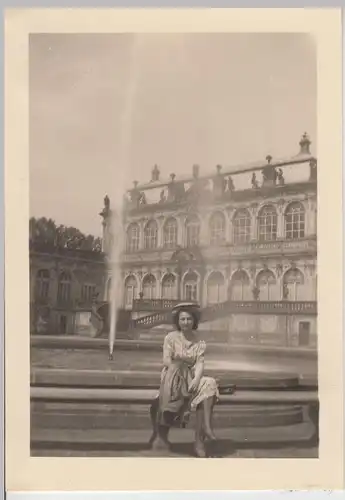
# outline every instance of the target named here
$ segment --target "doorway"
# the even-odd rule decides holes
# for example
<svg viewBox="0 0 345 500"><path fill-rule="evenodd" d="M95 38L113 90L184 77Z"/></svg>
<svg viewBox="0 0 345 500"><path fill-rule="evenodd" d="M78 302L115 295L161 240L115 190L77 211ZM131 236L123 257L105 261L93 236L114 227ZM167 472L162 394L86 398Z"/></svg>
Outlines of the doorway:
<svg viewBox="0 0 345 500"><path fill-rule="evenodd" d="M310 342L310 322L302 321L300 323L299 321L298 341L298 345L301 346L308 346Z"/></svg>
<svg viewBox="0 0 345 500"><path fill-rule="evenodd" d="M66 315L62 315L60 316L59 329L59 333L64 334L68 333L67 332L67 317Z"/></svg>

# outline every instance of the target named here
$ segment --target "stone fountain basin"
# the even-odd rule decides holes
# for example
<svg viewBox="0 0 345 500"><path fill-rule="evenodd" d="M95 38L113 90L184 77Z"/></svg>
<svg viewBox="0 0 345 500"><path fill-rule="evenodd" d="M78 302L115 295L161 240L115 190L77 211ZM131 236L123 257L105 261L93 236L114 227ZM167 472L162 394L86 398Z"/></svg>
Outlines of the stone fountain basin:
<svg viewBox="0 0 345 500"><path fill-rule="evenodd" d="M112 369L94 370L78 369L80 370L66 369L40 368L32 368L30 376L30 385L47 386L74 387L105 387L158 388L160 380L160 370L145 369L131 370L116 370ZM206 374L215 378L221 386L234 385L239 389L269 389L276 390L301 388L299 382L299 377L295 375L273 372L267 373L263 372L241 371L228 369L224 370L211 368L206 370Z"/></svg>

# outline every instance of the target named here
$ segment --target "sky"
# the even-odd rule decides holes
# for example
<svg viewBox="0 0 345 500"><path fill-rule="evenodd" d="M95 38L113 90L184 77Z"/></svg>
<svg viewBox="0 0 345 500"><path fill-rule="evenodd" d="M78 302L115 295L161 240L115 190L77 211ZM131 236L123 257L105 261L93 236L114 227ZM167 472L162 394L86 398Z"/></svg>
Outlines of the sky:
<svg viewBox="0 0 345 500"><path fill-rule="evenodd" d="M263 160L269 154L274 158L292 156L299 152L299 139L307 131L312 141L311 152L317 155L316 88L316 50L313 39L303 34L241 34L36 34L30 36L29 61L30 145L30 216L51 217L59 224L71 225L100 237L102 228L99 213L103 206L103 197L108 194L112 204L118 200L123 189L132 187L133 181L146 182L150 180L153 166L159 165L162 180L174 172L177 176L191 173L193 164L199 164L201 174L215 171L216 165L228 166Z"/></svg>

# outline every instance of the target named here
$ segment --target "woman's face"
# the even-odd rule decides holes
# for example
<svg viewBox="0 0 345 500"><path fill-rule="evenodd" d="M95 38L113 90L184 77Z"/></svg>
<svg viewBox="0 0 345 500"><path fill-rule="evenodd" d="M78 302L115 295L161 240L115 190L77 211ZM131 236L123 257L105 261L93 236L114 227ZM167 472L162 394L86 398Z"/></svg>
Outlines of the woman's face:
<svg viewBox="0 0 345 500"><path fill-rule="evenodd" d="M183 311L179 314L179 325L182 331L190 331L192 330L194 321L193 317L190 313Z"/></svg>

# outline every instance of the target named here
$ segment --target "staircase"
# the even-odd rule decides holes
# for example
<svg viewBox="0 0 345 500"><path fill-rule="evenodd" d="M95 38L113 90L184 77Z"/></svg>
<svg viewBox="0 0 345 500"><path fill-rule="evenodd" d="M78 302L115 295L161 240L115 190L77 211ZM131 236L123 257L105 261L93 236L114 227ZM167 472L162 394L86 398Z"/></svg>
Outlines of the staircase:
<svg viewBox="0 0 345 500"><path fill-rule="evenodd" d="M305 301L301 302L289 301L232 301L227 301L209 305L202 309L201 314L201 322L213 321L213 320L228 316L230 314L260 314L283 315L317 315L317 303L313 301ZM131 321L131 328L135 329L140 328L152 328L159 325L171 323L171 308L164 311L159 311Z"/></svg>

